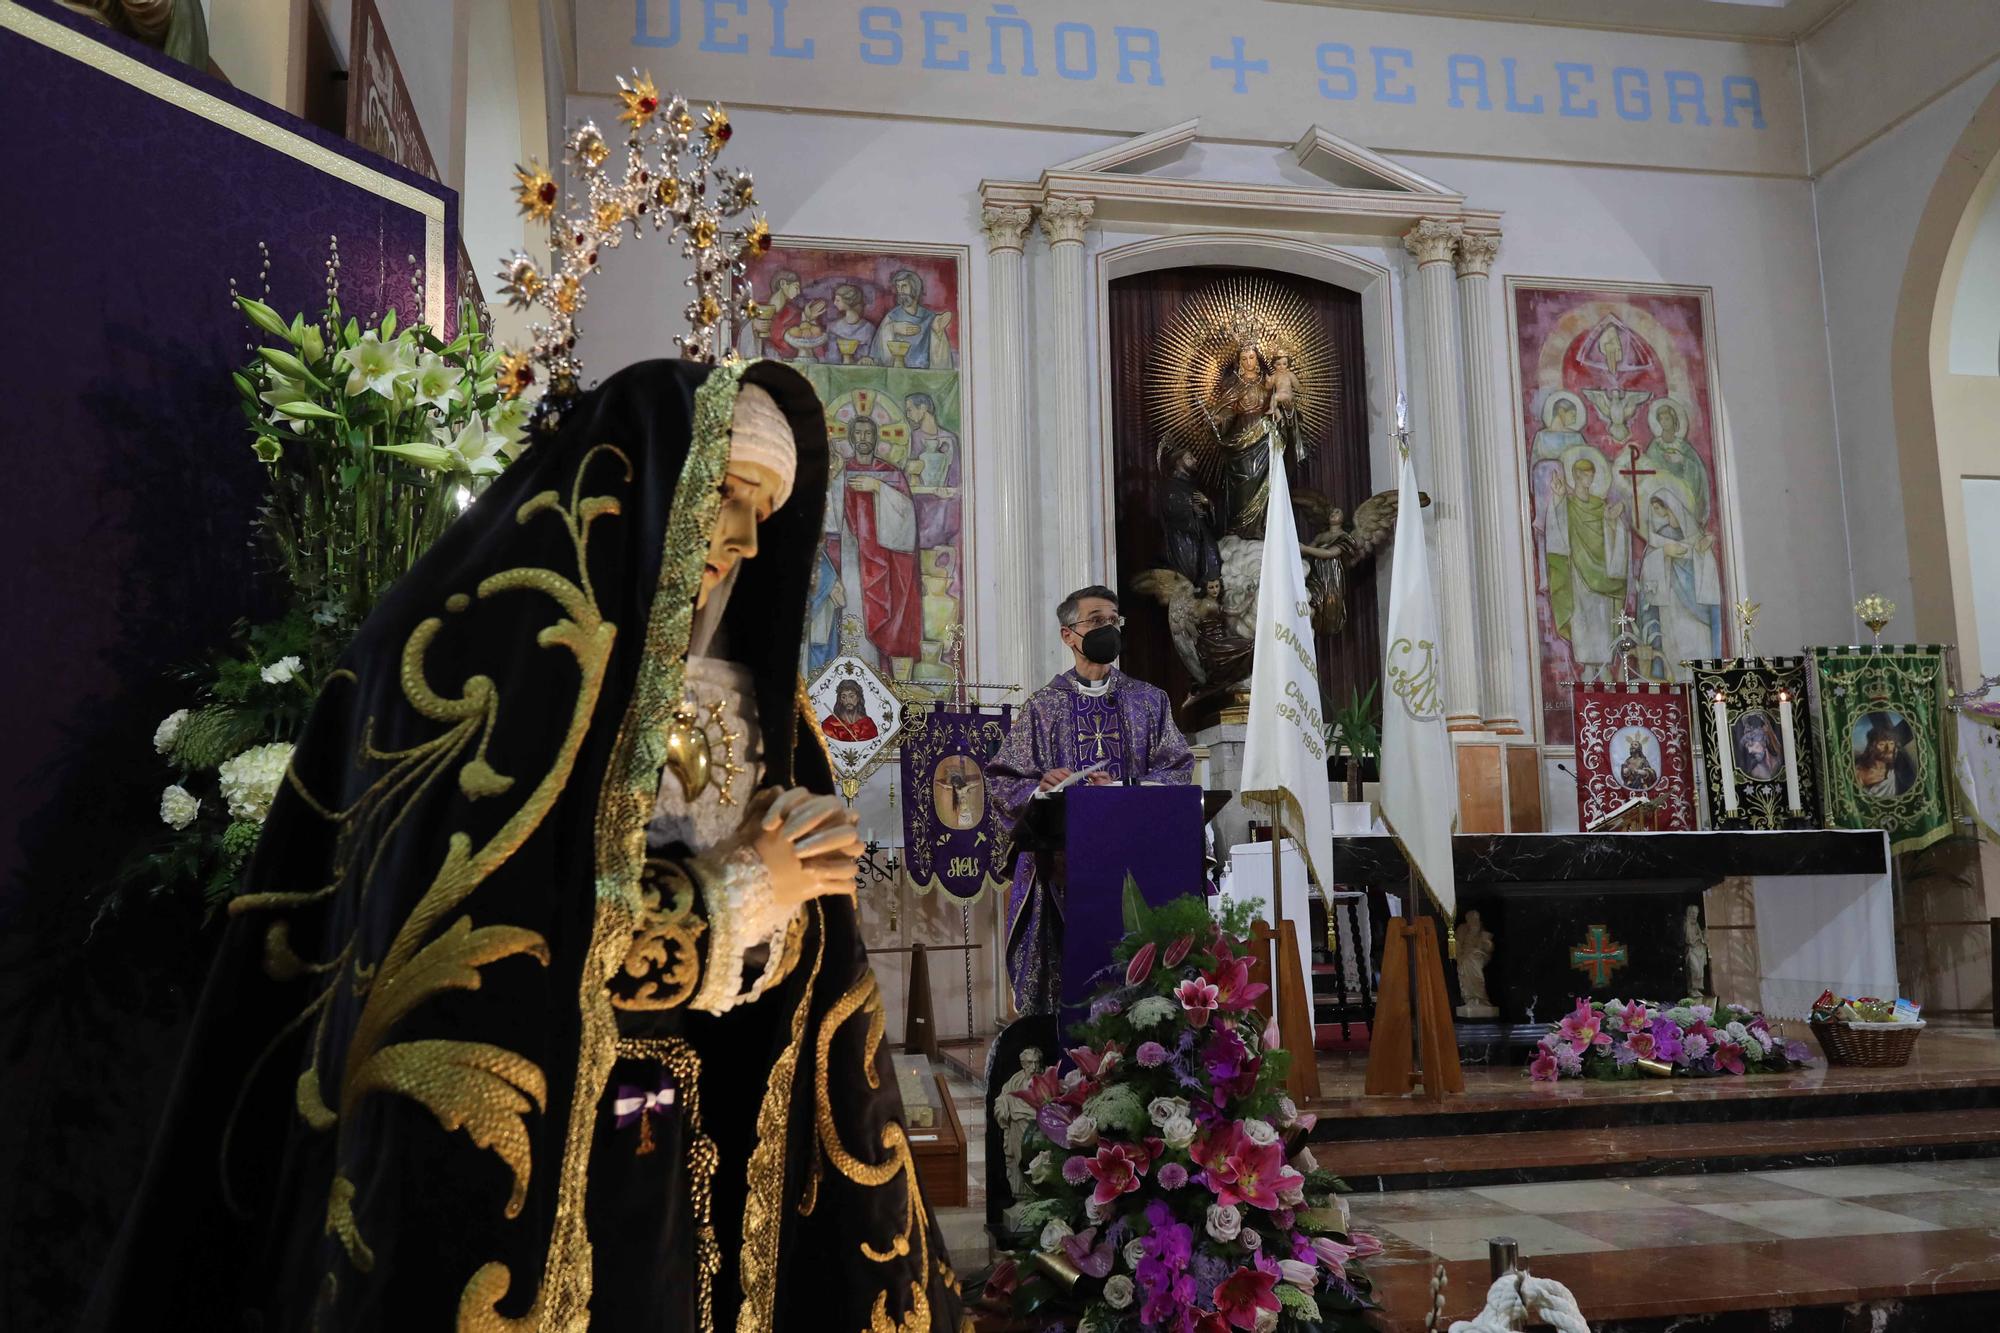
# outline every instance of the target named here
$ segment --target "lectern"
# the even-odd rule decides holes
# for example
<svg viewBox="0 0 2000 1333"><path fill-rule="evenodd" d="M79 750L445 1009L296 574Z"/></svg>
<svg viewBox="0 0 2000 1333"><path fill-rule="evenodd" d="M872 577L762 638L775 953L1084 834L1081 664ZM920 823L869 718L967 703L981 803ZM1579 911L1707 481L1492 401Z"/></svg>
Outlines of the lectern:
<svg viewBox="0 0 2000 1333"><path fill-rule="evenodd" d="M1067 886L1061 980L1063 1028L1085 1017L1097 974L1112 962L1112 950L1125 935L1122 908L1124 882L1131 876L1147 904L1157 906L1187 894L1205 894L1202 790L1191 786L1079 786L1051 799L1066 802L1064 840Z"/></svg>

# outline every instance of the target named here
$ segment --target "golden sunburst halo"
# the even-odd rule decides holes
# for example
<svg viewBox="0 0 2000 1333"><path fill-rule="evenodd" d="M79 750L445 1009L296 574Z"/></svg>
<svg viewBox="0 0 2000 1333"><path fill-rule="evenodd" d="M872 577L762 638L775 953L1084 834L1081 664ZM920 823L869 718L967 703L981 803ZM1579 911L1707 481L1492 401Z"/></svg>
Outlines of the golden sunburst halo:
<svg viewBox="0 0 2000 1333"><path fill-rule="evenodd" d="M559 194L558 189L552 175L532 159L526 167L518 165L514 169L517 180L516 195L521 213L538 223L546 223L553 217Z"/></svg>
<svg viewBox="0 0 2000 1333"><path fill-rule="evenodd" d="M619 89L618 95L623 107L618 118L636 129L642 126L659 111L660 99L657 87L649 74L642 74L635 70L633 80L629 83L622 77L618 79Z"/></svg>
<svg viewBox="0 0 2000 1333"><path fill-rule="evenodd" d="M517 398L534 384L536 377L535 359L531 353L509 349L502 354L497 377L497 387L504 397L510 399Z"/></svg>

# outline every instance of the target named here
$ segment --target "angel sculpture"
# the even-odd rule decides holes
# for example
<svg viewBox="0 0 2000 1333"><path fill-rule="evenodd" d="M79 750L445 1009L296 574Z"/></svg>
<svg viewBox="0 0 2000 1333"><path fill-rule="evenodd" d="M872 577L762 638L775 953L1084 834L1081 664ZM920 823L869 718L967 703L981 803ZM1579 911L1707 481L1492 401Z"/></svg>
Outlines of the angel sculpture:
<svg viewBox="0 0 2000 1333"><path fill-rule="evenodd" d="M1156 599L1166 610L1170 635L1177 653L1197 687L1232 684L1247 677L1251 650L1251 639L1238 632L1223 604L1221 579L1213 578L1199 586L1172 568L1152 568L1133 578L1133 590Z"/></svg>
<svg viewBox="0 0 2000 1333"><path fill-rule="evenodd" d="M1343 511L1317 493L1302 491L1294 496L1294 508L1308 515L1314 536L1299 546L1308 563L1307 580L1315 631L1336 634L1345 628L1348 616L1346 594L1349 572L1374 557L1393 540L1399 506L1399 492L1388 489L1369 498L1358 507L1350 523L1344 520Z"/></svg>

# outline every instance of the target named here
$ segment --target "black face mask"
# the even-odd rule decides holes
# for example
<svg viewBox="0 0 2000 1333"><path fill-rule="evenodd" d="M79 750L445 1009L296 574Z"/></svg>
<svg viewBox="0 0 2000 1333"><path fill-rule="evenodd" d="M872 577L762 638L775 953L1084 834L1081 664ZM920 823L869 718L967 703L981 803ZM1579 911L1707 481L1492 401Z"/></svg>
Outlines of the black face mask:
<svg viewBox="0 0 2000 1333"><path fill-rule="evenodd" d="M1080 638L1081 650L1086 659L1096 664L1107 665L1119 657L1122 645L1120 629L1115 625L1103 625L1091 630Z"/></svg>

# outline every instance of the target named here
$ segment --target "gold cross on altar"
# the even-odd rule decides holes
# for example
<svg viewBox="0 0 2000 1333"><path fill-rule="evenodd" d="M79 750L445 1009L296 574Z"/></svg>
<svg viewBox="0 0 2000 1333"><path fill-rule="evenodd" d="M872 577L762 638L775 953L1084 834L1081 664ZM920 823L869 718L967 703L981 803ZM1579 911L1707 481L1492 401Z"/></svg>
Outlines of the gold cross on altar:
<svg viewBox="0 0 2000 1333"><path fill-rule="evenodd" d="M1094 758L1101 761L1106 758L1106 740L1115 741L1119 739L1117 731L1106 732L1104 718L1100 715L1091 715L1089 721L1095 729L1087 733L1080 721L1077 730L1077 742L1080 747L1090 743L1095 746Z"/></svg>

